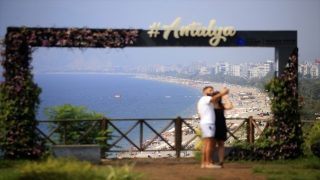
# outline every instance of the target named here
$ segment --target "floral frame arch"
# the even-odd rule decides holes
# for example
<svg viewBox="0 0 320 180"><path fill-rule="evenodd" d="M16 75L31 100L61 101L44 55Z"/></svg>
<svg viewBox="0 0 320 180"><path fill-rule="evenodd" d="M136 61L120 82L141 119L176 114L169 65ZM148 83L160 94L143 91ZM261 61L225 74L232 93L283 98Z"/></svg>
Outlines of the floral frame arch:
<svg viewBox="0 0 320 180"><path fill-rule="evenodd" d="M5 152L5 158L38 158L44 156L46 152L44 140L34 129L38 124L36 118L36 114L40 101L39 96L41 89L33 81L32 67L31 66L33 47L104 48L147 47L211 47L206 39L202 37L183 37L176 40L171 33L168 40L164 40L159 34L158 38L150 38L147 30L123 29L99 29L77 28L48 28L8 27L6 37L1 43L3 46L1 53L2 58L1 63L4 69L3 76L6 80L1 83L0 96L0 134L0 149ZM237 31L236 35L230 38L225 42L220 43L218 47L275 47L275 59L278 66L278 72L274 73L281 78L276 82L290 80L289 84L282 83L287 89L289 95L283 95L280 101L275 102L275 104L289 97L296 100L291 103L296 103L297 94L296 89L292 89L291 86L297 87L297 71L294 63L289 62L289 67L286 67L288 61L287 57L297 45L297 31ZM292 117L288 119L286 115L282 115L280 111L274 116L278 118L273 122L273 126L278 128L278 132L295 130L298 123L299 113L295 112L290 112ZM284 152L289 156L296 156L296 152L300 145L300 139L295 138L297 143ZM281 152L283 145L279 145L276 157L282 157ZM261 154L268 154L267 151L258 148ZM282 136L272 141L279 142L283 140ZM272 137L277 134L271 132L268 136ZM293 123L288 126L283 124L288 122ZM284 72L285 75L279 76L279 72ZM158 32L163 35L163 30ZM237 42L241 39L241 43Z"/></svg>
<svg viewBox="0 0 320 180"><path fill-rule="evenodd" d="M1 52L2 59L1 63L4 68L3 76L6 80L1 83L0 98L0 133L5 136L0 136L0 149L4 150L6 158L33 158L42 157L46 152L43 138L34 130L38 123L36 119L36 114L40 101L39 96L41 89L33 81L32 69L31 64L32 57L31 55L33 51L30 47L63 47L92 48L123 48L128 44L132 44L136 42L138 34L138 30L121 30L103 29L51 28L14 28L8 27L6 37L1 43L5 45Z"/></svg>

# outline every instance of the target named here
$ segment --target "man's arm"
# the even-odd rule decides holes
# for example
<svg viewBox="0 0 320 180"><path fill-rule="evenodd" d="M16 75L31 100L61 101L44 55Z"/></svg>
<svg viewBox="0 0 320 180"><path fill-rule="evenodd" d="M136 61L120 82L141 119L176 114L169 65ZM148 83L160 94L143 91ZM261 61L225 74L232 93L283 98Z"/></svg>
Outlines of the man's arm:
<svg viewBox="0 0 320 180"><path fill-rule="evenodd" d="M197 113L199 119L200 117L200 115L198 107L199 101L197 104Z"/></svg>
<svg viewBox="0 0 320 180"><path fill-rule="evenodd" d="M212 99L211 97L210 102L212 102L216 101L222 97L223 96L227 94L228 94L229 90L230 89L223 89L220 93L214 96L212 96Z"/></svg>

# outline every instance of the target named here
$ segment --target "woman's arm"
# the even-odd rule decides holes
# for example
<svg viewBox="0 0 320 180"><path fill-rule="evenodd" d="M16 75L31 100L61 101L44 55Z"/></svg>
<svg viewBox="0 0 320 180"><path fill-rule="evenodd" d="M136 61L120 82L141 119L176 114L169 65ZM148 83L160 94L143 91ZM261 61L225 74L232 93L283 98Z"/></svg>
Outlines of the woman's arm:
<svg viewBox="0 0 320 180"><path fill-rule="evenodd" d="M227 97L225 94L223 97L222 95L222 97L225 102L224 107L226 110L234 108L233 107L233 106L231 102Z"/></svg>

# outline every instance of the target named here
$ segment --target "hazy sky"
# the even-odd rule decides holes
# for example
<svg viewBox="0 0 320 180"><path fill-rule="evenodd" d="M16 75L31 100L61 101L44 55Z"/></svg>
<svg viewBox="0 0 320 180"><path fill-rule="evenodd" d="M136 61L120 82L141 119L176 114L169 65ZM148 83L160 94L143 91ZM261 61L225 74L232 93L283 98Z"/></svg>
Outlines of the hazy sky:
<svg viewBox="0 0 320 180"><path fill-rule="evenodd" d="M0 38L4 38L7 26L48 27L74 27L105 28L127 28L148 29L153 22L160 22L164 24L170 24L178 17L182 18L181 25L187 25L195 21L207 26L211 19L217 20L216 26L233 26L237 30L298 30L298 46L300 50L300 61L313 61L320 58L320 0L225 0L221 1L215 0L49 0L0 0ZM238 64L242 62L261 62L270 59L274 59L274 48L147 48L103 49L88 49L83 52L77 49L70 50L59 48L39 48L33 55L34 59L33 64L36 70L49 67L58 68L69 66L78 62L83 63L88 63L101 61L106 64L113 65L133 65L160 64L164 65L181 63L186 64L195 61L202 60L210 64L219 61L228 61L234 64Z"/></svg>

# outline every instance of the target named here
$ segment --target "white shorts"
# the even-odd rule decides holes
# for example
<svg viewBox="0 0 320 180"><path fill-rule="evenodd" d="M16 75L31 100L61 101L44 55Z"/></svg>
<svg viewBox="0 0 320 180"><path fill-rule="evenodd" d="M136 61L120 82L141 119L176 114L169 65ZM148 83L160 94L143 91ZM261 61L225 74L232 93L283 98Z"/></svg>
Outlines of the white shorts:
<svg viewBox="0 0 320 180"><path fill-rule="evenodd" d="M214 137L215 133L215 124L200 124L201 129L202 133L202 137L205 138Z"/></svg>

